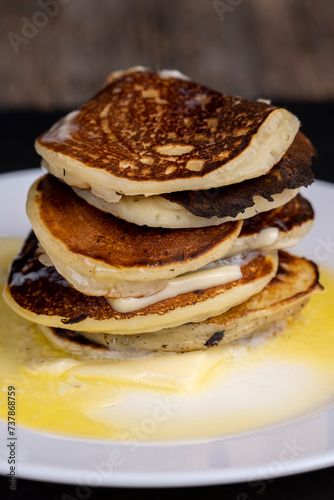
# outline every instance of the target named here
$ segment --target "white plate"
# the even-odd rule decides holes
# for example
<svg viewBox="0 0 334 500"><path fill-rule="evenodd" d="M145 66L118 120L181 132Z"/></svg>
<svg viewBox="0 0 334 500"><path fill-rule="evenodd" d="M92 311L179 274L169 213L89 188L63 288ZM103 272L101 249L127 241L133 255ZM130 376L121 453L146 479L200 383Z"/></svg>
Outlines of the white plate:
<svg viewBox="0 0 334 500"><path fill-rule="evenodd" d="M62 437L20 428L18 432L18 475L23 478L95 486L158 487L173 486L190 486L228 483L270 478L313 470L334 464L334 406L325 410L276 426L252 432L219 438L187 441L125 443ZM306 191L316 210L317 220L315 227L299 246L297 252L334 269L334 232L332 219L334 211L334 186L318 181ZM24 236L30 227L25 215L24 202L29 185L40 174L38 170L0 175L0 235ZM6 447L7 430L5 424L0 424L0 473L8 474Z"/></svg>

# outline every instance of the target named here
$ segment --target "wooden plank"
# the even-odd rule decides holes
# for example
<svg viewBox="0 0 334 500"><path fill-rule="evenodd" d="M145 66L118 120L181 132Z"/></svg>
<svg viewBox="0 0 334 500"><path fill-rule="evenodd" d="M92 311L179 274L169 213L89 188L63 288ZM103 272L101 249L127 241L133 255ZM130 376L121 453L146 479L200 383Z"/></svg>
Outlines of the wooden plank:
<svg viewBox="0 0 334 500"><path fill-rule="evenodd" d="M28 2L20 1L0 2L1 33L0 40L0 109L33 108L40 109L71 108L80 104L95 92L109 71L139 64L146 65L154 69L177 68L196 80L227 93L241 95L251 98L270 97L274 99L327 100L334 98L334 2L327 0L283 0L277 1L259 0L110 0L42 0ZM44 12L40 4L48 5L49 13Z"/></svg>

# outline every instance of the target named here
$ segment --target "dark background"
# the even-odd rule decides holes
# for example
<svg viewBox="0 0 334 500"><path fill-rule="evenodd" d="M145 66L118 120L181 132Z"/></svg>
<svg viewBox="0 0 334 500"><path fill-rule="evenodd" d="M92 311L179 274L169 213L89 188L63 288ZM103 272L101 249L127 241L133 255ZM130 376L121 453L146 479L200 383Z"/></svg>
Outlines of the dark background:
<svg viewBox="0 0 334 500"><path fill-rule="evenodd" d="M110 71L140 64L156 69L176 68L200 82L223 92L253 99L260 97L271 98L274 104L285 106L300 118L304 132L310 137L319 154L313 165L316 177L334 182L333 124L334 108L334 2L330 0L219 0L60 0L50 0L54 10L45 17L36 15L42 10L41 2L24 0L0 1L0 173L36 167L40 164L33 147L34 138L48 128L63 114L84 102L96 91ZM75 485L49 484L19 479L16 492L9 492L7 478L0 478L0 499L52 499L56 500L124 498L149 499L189 499L197 496L240 500L263 499L309 500L334 498L334 467L326 469L266 482L261 487L250 484L240 484L178 489L93 489L88 496L82 495ZM41 27L27 29L28 23L37 21Z"/></svg>

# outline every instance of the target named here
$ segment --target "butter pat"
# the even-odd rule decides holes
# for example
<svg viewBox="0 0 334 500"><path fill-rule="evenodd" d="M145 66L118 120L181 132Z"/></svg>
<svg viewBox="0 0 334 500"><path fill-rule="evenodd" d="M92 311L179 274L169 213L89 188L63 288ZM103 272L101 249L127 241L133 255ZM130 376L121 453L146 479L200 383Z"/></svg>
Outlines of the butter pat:
<svg viewBox="0 0 334 500"><path fill-rule="evenodd" d="M239 279L243 276L239 265L226 265L210 269L206 269L196 272L185 274L169 280L165 288L157 293L140 297L133 297L112 299L108 299L109 304L118 312L125 313L135 311L164 300L186 293L196 290L207 289L215 286L219 286Z"/></svg>

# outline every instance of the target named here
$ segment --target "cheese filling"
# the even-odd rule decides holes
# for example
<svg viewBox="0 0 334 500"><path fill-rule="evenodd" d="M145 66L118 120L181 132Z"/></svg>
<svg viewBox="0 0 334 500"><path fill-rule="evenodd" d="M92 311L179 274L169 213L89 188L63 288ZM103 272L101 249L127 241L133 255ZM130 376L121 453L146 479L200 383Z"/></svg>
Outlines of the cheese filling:
<svg viewBox="0 0 334 500"><path fill-rule="evenodd" d="M261 249L266 249L266 247L273 245L278 242L279 236L279 229L274 227L268 227L263 229L258 233L248 236L239 236L236 240L233 246L227 255L229 257L248 250Z"/></svg>
<svg viewBox="0 0 334 500"><path fill-rule="evenodd" d="M112 308L118 312L125 313L135 311L164 300L186 293L196 290L207 289L215 286L219 286L239 279L243 276L239 265L222 265L223 260L221 259L202 267L200 271L185 274L169 280L165 288L156 293L139 297L134 297L107 299Z"/></svg>

